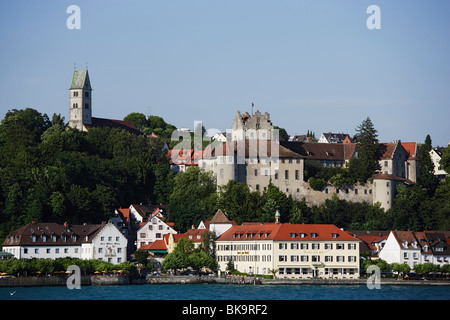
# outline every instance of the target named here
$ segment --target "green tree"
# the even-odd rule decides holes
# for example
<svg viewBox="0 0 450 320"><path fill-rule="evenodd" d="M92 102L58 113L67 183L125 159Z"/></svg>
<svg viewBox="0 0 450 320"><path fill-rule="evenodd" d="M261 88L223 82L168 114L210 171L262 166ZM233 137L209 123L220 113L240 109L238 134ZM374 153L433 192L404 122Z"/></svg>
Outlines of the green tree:
<svg viewBox="0 0 450 320"><path fill-rule="evenodd" d="M122 120L132 122L137 128L141 130L149 126L149 123L145 115L141 113L133 112L129 114Z"/></svg>
<svg viewBox="0 0 450 320"><path fill-rule="evenodd" d="M175 178L173 191L169 198L169 204L170 220L175 222L176 230L185 231L193 225L197 225L200 221L208 218L212 212L217 211L217 200L215 180L211 172L206 172L202 169L197 167L189 167L187 171L178 174Z"/></svg>
<svg viewBox="0 0 450 320"><path fill-rule="evenodd" d="M427 189L428 193L431 195L433 195L438 185L438 181L434 173L434 164L431 159L430 152L432 148L430 135L427 135L426 139L424 144L419 145L417 154L417 158L419 166L419 173L417 181L418 184Z"/></svg>
<svg viewBox="0 0 450 320"><path fill-rule="evenodd" d="M356 177L358 181L367 181L378 168L378 160L379 156L378 145L378 134L370 118L368 117L355 129L358 137L358 158L349 162L349 171Z"/></svg>
<svg viewBox="0 0 450 320"><path fill-rule="evenodd" d="M135 251L135 258L137 262L145 268L147 265L149 254L146 250L139 250Z"/></svg>

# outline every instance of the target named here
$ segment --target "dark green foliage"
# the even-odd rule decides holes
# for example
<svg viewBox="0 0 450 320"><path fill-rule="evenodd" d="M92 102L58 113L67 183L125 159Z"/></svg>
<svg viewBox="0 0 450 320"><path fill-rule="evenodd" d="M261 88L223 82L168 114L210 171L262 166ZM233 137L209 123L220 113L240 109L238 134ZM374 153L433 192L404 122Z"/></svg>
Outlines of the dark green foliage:
<svg viewBox="0 0 450 320"><path fill-rule="evenodd" d="M110 217L116 207L127 207L132 203L153 203L157 201L166 201L171 192L171 177L168 162L163 151L163 142L159 139L150 139L146 137L133 135L124 130L107 128L92 128L86 133L64 127L63 117L54 114L50 123L48 117L33 109L17 110L13 109L6 114L0 125L0 239L9 232L33 220L42 221L81 223L98 223Z"/></svg>

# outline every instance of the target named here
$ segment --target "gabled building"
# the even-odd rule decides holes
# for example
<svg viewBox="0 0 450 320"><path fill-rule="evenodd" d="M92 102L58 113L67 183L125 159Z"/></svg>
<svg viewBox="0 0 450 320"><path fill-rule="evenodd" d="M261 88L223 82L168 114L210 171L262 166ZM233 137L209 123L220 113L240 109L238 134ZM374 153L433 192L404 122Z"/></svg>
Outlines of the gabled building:
<svg viewBox="0 0 450 320"><path fill-rule="evenodd" d="M413 231L391 231L384 247L378 256L390 264L393 263L408 264L413 269L416 264L427 263L432 263L442 265L450 263L450 248L449 244L450 236L450 232L446 231L441 232L437 231L411 232Z"/></svg>
<svg viewBox="0 0 450 320"><path fill-rule="evenodd" d="M340 133L333 133L330 132L326 133L322 133L322 134L318 141L320 143L344 143L344 141L348 141L346 142L347 144L349 140L350 142L350 137L348 134Z"/></svg>
<svg viewBox="0 0 450 320"><path fill-rule="evenodd" d="M17 258L27 259L36 258L48 258L53 259L66 257L70 257L84 259L101 259L116 264L123 262L127 260L127 239L114 225L111 221L107 223L92 225L85 224L81 225L70 225L66 223L62 225L55 223L38 223L34 221L9 234L2 245L5 251L11 253Z"/></svg>
<svg viewBox="0 0 450 320"><path fill-rule="evenodd" d="M141 227L137 231L137 247L139 250L142 246L151 244L156 241L162 240L166 234L175 234L178 232L173 228L175 223L171 222L165 222L163 218L156 214L149 218L147 222L142 223Z"/></svg>
<svg viewBox="0 0 450 320"><path fill-rule="evenodd" d="M220 209L218 209L218 210L211 220L205 220L200 222L198 227L196 228L201 230L205 229L215 233L215 234L217 238L234 225L236 225L236 221L231 221L229 220L227 215Z"/></svg>

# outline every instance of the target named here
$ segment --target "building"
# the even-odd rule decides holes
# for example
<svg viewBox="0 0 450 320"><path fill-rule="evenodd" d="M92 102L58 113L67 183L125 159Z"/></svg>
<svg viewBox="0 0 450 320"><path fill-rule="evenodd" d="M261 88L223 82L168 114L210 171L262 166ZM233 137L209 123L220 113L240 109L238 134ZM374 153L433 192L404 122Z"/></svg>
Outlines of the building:
<svg viewBox="0 0 450 320"><path fill-rule="evenodd" d="M272 270L278 270L278 277L287 278L359 278L359 240L333 225L284 224L274 223L245 223L230 228L216 240L216 254L220 270L226 270L228 264L231 260L235 269L241 272L260 274L271 274Z"/></svg>
<svg viewBox="0 0 450 320"><path fill-rule="evenodd" d="M348 134L340 133L334 133L328 132L330 133L322 133L322 134L318 141L320 143L344 143L344 141L346 141L345 143L349 143L351 140L349 135Z"/></svg>
<svg viewBox="0 0 450 320"><path fill-rule="evenodd" d="M141 131L137 129L133 123L126 121L92 117L92 88L89 76L88 69L84 70L74 70L71 85L69 89L69 119L68 126L81 131L87 131L93 127L107 127L124 129L133 134L142 135Z"/></svg>
<svg viewBox="0 0 450 320"><path fill-rule="evenodd" d="M348 232L353 236L361 240L360 247L360 254L365 253L369 253L371 259L378 259L379 254L386 242L390 232L388 231L361 230L349 230Z"/></svg>
<svg viewBox="0 0 450 320"><path fill-rule="evenodd" d="M417 155L417 143L413 142L402 142L400 140L390 143L379 143L379 161L380 173L407 179L413 182L417 182L418 172L418 167L416 155Z"/></svg>
<svg viewBox="0 0 450 320"><path fill-rule="evenodd" d="M196 228L201 230L205 229L215 233L216 238L223 234L226 231L234 225L236 225L236 221L231 221L229 220L227 215L220 209L218 209L218 210L211 220L201 221L198 227Z"/></svg>
<svg viewBox="0 0 450 320"><path fill-rule="evenodd" d="M66 223L62 225L55 223L38 223L34 221L9 234L2 245L5 251L11 253L17 258L27 259L36 258L48 258L53 259L67 257L86 259L98 259L117 264L127 260L127 239L114 225L111 221L107 223L92 225L85 224L81 225L70 225Z"/></svg>
<svg viewBox="0 0 450 320"><path fill-rule="evenodd" d="M137 231L137 246L139 250L142 246L151 244L158 240L162 240L166 234L175 234L178 232L173 229L174 223L172 222L165 222L163 217L158 215L154 215L153 217L149 218L147 222L142 223L141 227Z"/></svg>
<svg viewBox="0 0 450 320"><path fill-rule="evenodd" d="M256 110L256 112L251 114L251 115L247 112L241 114L238 110L237 112L232 125L232 132L231 137L232 141L249 140L270 140L274 139L273 135L273 130L274 128L270 119L270 113L265 112L263 116L259 110Z"/></svg>
<svg viewBox="0 0 450 320"><path fill-rule="evenodd" d="M440 162L442 156L443 150L443 148L433 148L430 152L430 157L434 165L434 175L440 180L441 180L445 179L448 175L441 165Z"/></svg>
<svg viewBox="0 0 450 320"><path fill-rule="evenodd" d="M391 231L385 244L379 255L380 259L384 260L390 264L394 263L407 264L413 269L416 264L429 263L437 264L441 266L450 263L450 247L449 243L450 237L450 232L446 231L426 231L422 232L404 231Z"/></svg>
<svg viewBox="0 0 450 320"><path fill-rule="evenodd" d="M372 176L373 180L373 195L374 203L380 203L381 207L387 211L389 209L393 206L396 193L396 189L399 184L404 184L408 186L414 184L413 182L407 179L398 177L393 175L385 174L376 174Z"/></svg>

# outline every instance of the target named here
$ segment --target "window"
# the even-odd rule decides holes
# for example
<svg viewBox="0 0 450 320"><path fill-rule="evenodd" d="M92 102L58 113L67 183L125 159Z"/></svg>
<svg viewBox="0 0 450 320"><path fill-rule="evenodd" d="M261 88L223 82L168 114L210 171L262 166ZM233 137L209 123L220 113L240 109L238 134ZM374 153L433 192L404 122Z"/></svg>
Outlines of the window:
<svg viewBox="0 0 450 320"><path fill-rule="evenodd" d="M278 180L278 170L275 170L274 179Z"/></svg>
<svg viewBox="0 0 450 320"><path fill-rule="evenodd" d="M287 260L287 256L285 255L279 255L279 262L286 262Z"/></svg>
<svg viewBox="0 0 450 320"><path fill-rule="evenodd" d="M99 239L102 241L104 241L104 236L103 236Z"/></svg>
<svg viewBox="0 0 450 320"><path fill-rule="evenodd" d="M55 251L56 254L59 254L59 248L56 248Z"/></svg>
<svg viewBox="0 0 450 320"><path fill-rule="evenodd" d="M318 234L316 233L311 233L311 238L316 238Z"/></svg>
<svg viewBox="0 0 450 320"><path fill-rule="evenodd" d="M319 246L320 247L318 243L313 243L312 245L312 249L315 250L319 250Z"/></svg>
<svg viewBox="0 0 450 320"><path fill-rule="evenodd" d="M351 250L355 250L356 248L356 244L352 243L348 244L348 249Z"/></svg>
<svg viewBox="0 0 450 320"><path fill-rule="evenodd" d="M108 238L108 241L112 241L112 237L110 235Z"/></svg>
<svg viewBox="0 0 450 320"><path fill-rule="evenodd" d="M98 253L102 253L103 252L103 248L98 248Z"/></svg>
<svg viewBox="0 0 450 320"><path fill-rule="evenodd" d="M299 256L297 255L291 255L291 262L298 262L299 260Z"/></svg>
<svg viewBox="0 0 450 320"><path fill-rule="evenodd" d="M304 233L300 233L300 236L301 238L305 238L306 234Z"/></svg>
<svg viewBox="0 0 450 320"><path fill-rule="evenodd" d="M88 98L89 96L89 92L85 92L85 97Z"/></svg>
<svg viewBox="0 0 450 320"><path fill-rule="evenodd" d="M287 243L279 243L279 248L280 250L284 250L287 249Z"/></svg>
<svg viewBox="0 0 450 320"><path fill-rule="evenodd" d="M301 249L304 250L308 250L308 244L306 243L302 243L301 245Z"/></svg>
<svg viewBox="0 0 450 320"><path fill-rule="evenodd" d="M139 237L140 235L140 238L146 238L146 233L140 233Z"/></svg>
<svg viewBox="0 0 450 320"><path fill-rule="evenodd" d="M289 178L289 170L285 170L285 179L288 180Z"/></svg>
<svg viewBox="0 0 450 320"><path fill-rule="evenodd" d="M338 235L337 233L332 233L332 238L335 239L339 236Z"/></svg>
<svg viewBox="0 0 450 320"><path fill-rule="evenodd" d="M312 258L312 262L320 262L320 256L318 255L313 255Z"/></svg>
<svg viewBox="0 0 450 320"><path fill-rule="evenodd" d="M294 250L298 250L299 248L299 244L297 243L291 243L291 249Z"/></svg>
<svg viewBox="0 0 450 320"><path fill-rule="evenodd" d="M332 250L333 246L332 244L328 243L325 244L325 249L328 250Z"/></svg>
<svg viewBox="0 0 450 320"><path fill-rule="evenodd" d="M333 257L331 256L325 256L325 262L333 262Z"/></svg>
<svg viewBox="0 0 450 320"><path fill-rule="evenodd" d="M254 176L258 176L258 171L256 168L254 171Z"/></svg>
<svg viewBox="0 0 450 320"><path fill-rule="evenodd" d="M64 248L64 253L67 254L68 252L68 248Z"/></svg>
<svg viewBox="0 0 450 320"><path fill-rule="evenodd" d="M299 180L299 170L295 170L295 180Z"/></svg>
<svg viewBox="0 0 450 320"><path fill-rule="evenodd" d="M74 97L78 97L78 91L74 91L73 94Z"/></svg>
<svg viewBox="0 0 450 320"><path fill-rule="evenodd" d="M51 253L51 249L49 248L47 248L46 251L47 254L50 254Z"/></svg>
<svg viewBox="0 0 450 320"><path fill-rule="evenodd" d="M345 258L344 260L344 256L337 256L336 259L337 257L337 262L344 262Z"/></svg>
<svg viewBox="0 0 450 320"><path fill-rule="evenodd" d="M339 250L343 250L344 248L344 244L340 243L336 244L336 249Z"/></svg>
<svg viewBox="0 0 450 320"><path fill-rule="evenodd" d="M85 109L89 109L89 104L87 103L85 103Z"/></svg>
<svg viewBox="0 0 450 320"><path fill-rule="evenodd" d="M162 238L162 237L161 233L156 233L156 238Z"/></svg>
<svg viewBox="0 0 450 320"><path fill-rule="evenodd" d="M301 258L301 262L308 262L308 256L306 255L302 255Z"/></svg>

